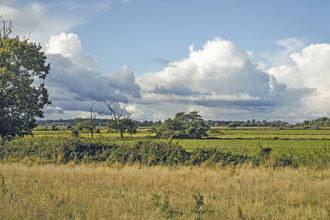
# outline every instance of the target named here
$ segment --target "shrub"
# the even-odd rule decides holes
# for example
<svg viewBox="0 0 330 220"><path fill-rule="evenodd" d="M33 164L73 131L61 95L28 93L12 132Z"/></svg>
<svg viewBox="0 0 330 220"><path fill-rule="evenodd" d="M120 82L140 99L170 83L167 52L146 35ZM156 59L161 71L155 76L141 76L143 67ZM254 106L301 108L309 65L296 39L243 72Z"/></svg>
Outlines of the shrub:
<svg viewBox="0 0 330 220"><path fill-rule="evenodd" d="M143 141L138 141L130 146L126 145L121 146L109 141L99 141L83 140L75 138L52 138L28 139L17 139L7 143L0 145L0 161L17 162L28 160L32 162L45 163L65 164L69 162L80 163L90 163L107 162L108 164L119 163L125 164L127 163L131 164L135 163L147 165L194 165L220 163L223 165L235 165L247 163L251 163L255 166L259 166L272 159L274 167L279 166L283 167L290 166L296 167L303 166L309 166L315 168L329 167L330 163L330 147L326 146L320 150L309 150L301 151L294 149L273 153L271 148L258 145L256 151L251 151L245 148L197 148L191 152L187 152L177 143L173 143L172 140L166 142L153 140ZM73 129L72 133L79 132Z"/></svg>
<svg viewBox="0 0 330 220"><path fill-rule="evenodd" d="M75 129L71 131L71 135L74 137L79 137L79 133L78 130Z"/></svg>
<svg viewBox="0 0 330 220"><path fill-rule="evenodd" d="M199 112L191 112L188 114L184 114L184 112L181 112L177 113L174 119L169 118L157 129L157 133L156 137L159 138L167 138L172 137L176 139L200 139L203 137L207 136L207 132L209 128L205 123L204 121L198 113Z"/></svg>

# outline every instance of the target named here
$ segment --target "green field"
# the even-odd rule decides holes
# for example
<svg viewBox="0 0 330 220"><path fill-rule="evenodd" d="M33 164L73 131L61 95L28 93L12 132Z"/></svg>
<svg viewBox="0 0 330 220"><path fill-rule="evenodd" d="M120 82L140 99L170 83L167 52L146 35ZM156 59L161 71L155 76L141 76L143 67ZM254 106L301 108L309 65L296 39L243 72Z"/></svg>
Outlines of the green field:
<svg viewBox="0 0 330 220"><path fill-rule="evenodd" d="M283 150L291 148L300 149L319 149L330 144L330 130L326 129L314 130L279 130L276 128L272 128L268 127L264 128L257 127L255 128L238 128L234 129L230 128L212 128L208 134L208 138L196 140L188 139L173 140L178 142L183 148L189 151L199 147L224 147L239 148L237 147L255 148L259 143L265 147L270 147L275 151ZM146 128L138 129L138 133L132 135L128 134L124 134L124 139L120 139L119 133L113 132L108 132L107 128L103 127L99 127L101 133L94 133L94 140L110 140L118 144L124 144L129 145L134 143L139 140L143 140L155 136L155 133L150 133L150 129ZM39 127L34 132L34 138L47 137L56 138L67 137L71 137L71 130L65 130L65 127L61 128L57 131L39 131L45 128ZM79 131L80 138L89 139L91 135L86 131Z"/></svg>

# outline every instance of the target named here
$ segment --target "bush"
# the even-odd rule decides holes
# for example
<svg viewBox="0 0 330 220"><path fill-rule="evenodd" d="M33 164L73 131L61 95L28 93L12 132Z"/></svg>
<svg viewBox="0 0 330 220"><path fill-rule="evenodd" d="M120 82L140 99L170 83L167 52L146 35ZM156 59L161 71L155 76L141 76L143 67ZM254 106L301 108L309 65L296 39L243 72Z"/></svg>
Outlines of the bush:
<svg viewBox="0 0 330 220"><path fill-rule="evenodd" d="M55 131L59 129L54 125L52 125L51 128L52 131Z"/></svg>
<svg viewBox="0 0 330 220"><path fill-rule="evenodd" d="M157 133L156 138L169 138L171 137L175 139L200 139L207 136L207 132L209 128L205 123L204 121L198 113L199 112L191 112L188 114L184 114L184 112L181 112L176 114L175 118L173 120L170 118L165 121L157 130Z"/></svg>
<svg viewBox="0 0 330 220"><path fill-rule="evenodd" d="M79 132L75 129L71 131L71 135L74 137L78 137L79 136Z"/></svg>
<svg viewBox="0 0 330 220"><path fill-rule="evenodd" d="M220 163L223 165L235 165L247 163L251 163L255 166L259 166L271 159L275 168L277 166L283 167L290 166L296 167L303 166L308 166L316 168L327 167L330 165L330 147L327 146L320 150L312 150L300 151L293 149L272 153L272 149L268 147L263 147L259 144L256 151L250 151L245 148L198 148L191 152L187 152L177 143L172 143L172 140L165 142L152 140L135 142L132 146L123 145L119 146L112 142L90 141L85 141L80 139L60 138L62 139L42 138L36 140L32 139L18 139L4 144L0 146L0 161L15 162L19 162L28 159L33 162L46 163L65 164L69 162L80 163L89 163L106 162L110 164L116 163L129 164L137 163L147 165L194 165Z"/></svg>

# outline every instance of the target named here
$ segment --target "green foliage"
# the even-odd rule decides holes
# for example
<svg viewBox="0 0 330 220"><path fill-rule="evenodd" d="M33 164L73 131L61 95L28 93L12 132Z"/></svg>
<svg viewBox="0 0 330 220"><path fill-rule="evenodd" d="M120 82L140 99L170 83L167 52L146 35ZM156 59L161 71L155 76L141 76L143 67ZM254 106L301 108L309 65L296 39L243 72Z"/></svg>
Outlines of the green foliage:
<svg viewBox="0 0 330 220"><path fill-rule="evenodd" d="M46 57L42 51L41 53L41 46L34 43L29 43L28 39L20 40L18 36L14 38L9 38L8 34L11 32L11 27L7 27L9 28L2 31L5 33L1 33L0 42L0 134L2 138L8 140L16 136L32 135L32 129L36 127L36 118L43 118L43 106L51 103L48 99L48 92L44 85L43 81L49 72L50 70L50 64L46 65Z"/></svg>
<svg viewBox="0 0 330 220"><path fill-rule="evenodd" d="M1 183L0 181L0 186L2 194L2 196L6 194L8 190L6 184L5 183L5 179L2 173L0 173L0 179Z"/></svg>
<svg viewBox="0 0 330 220"><path fill-rule="evenodd" d="M216 129L210 129L209 132L211 134L224 134L220 131L222 130Z"/></svg>
<svg viewBox="0 0 330 220"><path fill-rule="evenodd" d="M203 137L207 136L207 132L209 128L201 117L198 113L199 112L191 112L188 114L184 114L184 112L181 112L176 114L175 118L173 120L170 118L168 119L158 128L156 137L161 138L167 138L172 137L178 139L200 139Z"/></svg>
<svg viewBox="0 0 330 220"><path fill-rule="evenodd" d="M242 210L240 206L238 206L237 209L238 218L241 220L244 219Z"/></svg>
<svg viewBox="0 0 330 220"><path fill-rule="evenodd" d="M85 129L89 131L91 134L91 138L93 138L93 133L95 129L95 126L93 122L91 121L83 121L85 122L80 122L76 125L76 129L79 130Z"/></svg>
<svg viewBox="0 0 330 220"><path fill-rule="evenodd" d="M302 129L310 129L319 130L321 126L322 127L330 127L330 118L326 117L322 117L314 120L306 120L302 123L298 123L294 126Z"/></svg>
<svg viewBox="0 0 330 220"><path fill-rule="evenodd" d="M152 194L152 199L151 197L152 204L153 206L158 207L160 206L160 201L159 203L160 197L158 194Z"/></svg>
<svg viewBox="0 0 330 220"><path fill-rule="evenodd" d="M71 135L74 137L79 137L79 133L78 130L75 129L71 131Z"/></svg>
<svg viewBox="0 0 330 220"><path fill-rule="evenodd" d="M254 165L258 166L260 165L270 158L270 152L273 150L269 147L265 147L267 148L262 147L262 144L261 146L259 142L257 146L257 151L254 156L253 158L252 156L252 161Z"/></svg>
<svg viewBox="0 0 330 220"><path fill-rule="evenodd" d="M286 122L284 121L279 121L279 120L271 122L267 122L266 120L258 121L257 121L254 119L250 120L252 121L248 120L246 122L242 121L223 121L207 120L207 122L208 126L215 127L233 127L231 128L238 127L275 127L286 126L290 125Z"/></svg>
<svg viewBox="0 0 330 220"><path fill-rule="evenodd" d="M150 132L151 133L156 133L157 132L157 128L155 127L151 127Z"/></svg>
<svg viewBox="0 0 330 220"><path fill-rule="evenodd" d="M172 218L174 213L174 211L172 207L170 206L169 202L169 198L166 194L164 197L164 199L160 206L160 209L162 213L165 218Z"/></svg>
<svg viewBox="0 0 330 220"><path fill-rule="evenodd" d="M93 122L89 121L83 121L85 122L80 122L76 125L76 129L80 130L84 129L88 130L88 131L96 129L95 128L95 126Z"/></svg>
<svg viewBox="0 0 330 220"><path fill-rule="evenodd" d="M51 128L52 131L55 131L60 130L54 125L52 125Z"/></svg>
<svg viewBox="0 0 330 220"><path fill-rule="evenodd" d="M191 153L190 158L190 164L197 165L203 163L219 163L219 162L225 165L228 164L232 165L236 165L241 163L245 163L251 161L251 157L248 151L243 149L218 148L197 148Z"/></svg>
<svg viewBox="0 0 330 220"><path fill-rule="evenodd" d="M65 164L69 162L80 163L92 163L105 162L109 164L119 163L124 164L140 164L152 166L155 165L168 165L172 166L181 165L198 165L202 164L211 165L215 163L219 163L224 166L250 163L256 166L262 165L271 160L274 167L285 167L289 166L294 167L306 166L316 168L325 168L330 166L330 147L326 146L321 149L315 150L306 150L292 149L273 152L271 148L259 145L257 149L222 147L195 148L191 153L183 149L179 144L172 141L166 142L152 140L135 142L131 145L118 145L110 141L99 141L83 140L75 138L39 138L37 139L32 138L28 139L16 139L0 146L0 161L5 162L19 162L27 159L36 163L44 163Z"/></svg>
<svg viewBox="0 0 330 220"><path fill-rule="evenodd" d="M229 124L228 127L236 127L237 126L235 122L233 122Z"/></svg>
<svg viewBox="0 0 330 220"><path fill-rule="evenodd" d="M190 153L185 151L182 147L177 144L170 144L162 142L150 141L144 142L140 141L130 146L122 146L118 148L112 153L108 159L109 162L119 162L124 164L127 163L138 163L150 165L167 165L182 164L186 164L189 160Z"/></svg>
<svg viewBox="0 0 330 220"><path fill-rule="evenodd" d="M132 135L137 133L137 127L136 123L135 123L130 119L128 119L126 126L127 126L126 128L126 132L131 134Z"/></svg>
<svg viewBox="0 0 330 220"><path fill-rule="evenodd" d="M193 198L195 202L193 208L192 207L191 212L195 213L195 218L193 219L198 220L203 220L202 215L207 210L203 209L202 208L203 204L204 206L204 198L198 191L198 194L196 194L192 195Z"/></svg>
<svg viewBox="0 0 330 220"><path fill-rule="evenodd" d="M124 119L112 120L112 119L108 121L108 127L111 129L115 129L115 130L120 132L121 133L121 137L123 137L122 134L126 132L130 133L131 135L137 133L137 126L132 119L128 118L122 118Z"/></svg>

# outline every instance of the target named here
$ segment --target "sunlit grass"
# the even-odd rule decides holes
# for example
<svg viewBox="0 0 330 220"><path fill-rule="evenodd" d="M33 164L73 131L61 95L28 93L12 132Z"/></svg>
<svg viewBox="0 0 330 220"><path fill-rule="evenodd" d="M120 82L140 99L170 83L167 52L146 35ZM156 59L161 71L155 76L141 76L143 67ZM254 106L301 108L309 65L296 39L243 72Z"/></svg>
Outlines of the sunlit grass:
<svg viewBox="0 0 330 220"><path fill-rule="evenodd" d="M290 168L273 170L266 166L258 168L252 168L249 164L241 167L224 167L216 165L209 167L166 167L158 166L152 167L115 165L111 167L99 165L36 166L29 167L21 164L1 164L0 168L3 178L0 194L0 219L164 219L164 212L160 207L168 195L169 206L173 215L172 219L194 219L195 215L191 210L194 204L192 195L201 194L204 198L204 204L201 208L205 212L201 215L205 219L238 219L242 217L246 219L328 219L330 214L329 210L330 206L330 170L318 170L307 168L294 169ZM155 204L157 196L159 204Z"/></svg>
<svg viewBox="0 0 330 220"><path fill-rule="evenodd" d="M330 219L330 172L326 161L318 161L318 158L322 160L327 157L310 157L308 153L299 155L309 166L302 165L284 168L280 164L275 165L275 159L279 151L288 151L292 148L301 152L311 152L329 144L329 130L284 130L251 128L249 129L222 129L220 133L210 133L211 139L191 140L172 140L173 144L177 142L188 151L203 147L209 147L233 149L240 148L250 150L252 155L259 145L273 148L270 158L257 167L248 162L234 166L222 163L203 163L198 166L182 166L178 165L158 166L145 166L138 163L134 165L123 165L118 163L98 162L79 162L77 166L73 160L65 164L54 162L38 159L40 155L18 158L8 158L0 164L0 219L164 219L169 214L174 219L194 219L197 214L191 211L194 205L193 195L202 195L205 203L201 207L203 219ZM12 141L10 144L29 148L35 144L51 148L71 139L71 131L63 129L59 131L34 131L34 136ZM106 128L101 128L99 133L94 133L94 141L129 146L133 145L139 141L145 141L155 135L142 128L139 133L131 135L125 134L123 139L119 138L119 133L108 132ZM86 131L80 131L79 139L90 140L90 134ZM155 140L162 142L170 143L170 140ZM20 160L20 164L12 163ZM164 209L166 201L169 205ZM50 163L63 165L50 165Z"/></svg>

